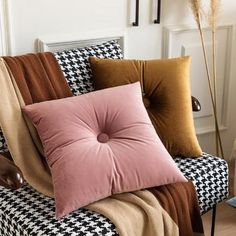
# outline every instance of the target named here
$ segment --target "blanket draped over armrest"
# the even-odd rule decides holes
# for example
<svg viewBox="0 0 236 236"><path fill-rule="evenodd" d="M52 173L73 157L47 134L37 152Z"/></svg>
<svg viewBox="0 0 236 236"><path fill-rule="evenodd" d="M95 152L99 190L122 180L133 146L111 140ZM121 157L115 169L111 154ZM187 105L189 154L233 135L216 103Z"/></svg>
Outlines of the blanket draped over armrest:
<svg viewBox="0 0 236 236"><path fill-rule="evenodd" d="M38 191L48 196L53 197L53 187L50 172L43 156L42 146L36 131L30 122L22 115L21 108L26 105L44 101L72 96L70 89L56 60L52 53L39 53L37 54L29 54L24 56L0 58L0 124L7 142L10 152L15 163L21 170L27 182ZM102 214L111 219L116 226L121 236L157 236L161 235L165 236L169 236L181 235L185 236L198 235L203 235L203 229L196 194L192 182L180 183L144 190L116 195L110 197L94 203L88 206L88 208Z"/></svg>
<svg viewBox="0 0 236 236"><path fill-rule="evenodd" d="M47 53L28 54L26 55L14 57L4 57L4 61L5 60L10 70L23 98L25 104L28 105L34 103L57 99L72 96L72 94L58 63L56 59L52 53L47 52Z"/></svg>
<svg viewBox="0 0 236 236"><path fill-rule="evenodd" d="M36 189L46 195L53 197L53 187L49 169L42 156L43 154L41 143L34 128L31 123L26 120L22 115L21 108L26 105L33 103L72 96L72 94L58 63L52 53L40 53L36 54L30 54L22 56L12 57L4 57L0 62L0 85L1 89L0 98L0 124L7 142L10 152L15 163L21 170L27 182Z"/></svg>

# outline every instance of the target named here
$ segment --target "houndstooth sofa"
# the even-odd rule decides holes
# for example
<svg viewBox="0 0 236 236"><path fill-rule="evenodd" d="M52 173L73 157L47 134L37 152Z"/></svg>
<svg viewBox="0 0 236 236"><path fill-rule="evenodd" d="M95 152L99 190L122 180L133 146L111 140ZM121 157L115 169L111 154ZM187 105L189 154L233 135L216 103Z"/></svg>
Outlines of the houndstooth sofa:
<svg viewBox="0 0 236 236"><path fill-rule="evenodd" d="M0 235L10 236L15 235L46 235L44 236L53 235L57 236L68 235L93 236L98 235L109 236L118 235L114 224L108 219L103 216L91 211L84 209L80 209L72 213L60 220L56 220L54 216L54 200L48 198L37 192L29 186L25 184L21 189L15 190L10 190L0 187L0 199L1 203L0 210ZM184 158L180 156L174 158L175 162L186 177L194 182L198 197L201 214L203 214L209 210L215 205L225 199L228 195L228 167L226 161L206 153L204 153L200 158ZM77 49L73 49L65 51L54 53L62 69L73 94L76 96L85 93L93 91L93 84L91 78L91 72L88 61L88 56L95 56L103 58L123 59L121 48L116 41L110 41L100 45ZM0 129L0 153L8 150L3 136Z"/></svg>

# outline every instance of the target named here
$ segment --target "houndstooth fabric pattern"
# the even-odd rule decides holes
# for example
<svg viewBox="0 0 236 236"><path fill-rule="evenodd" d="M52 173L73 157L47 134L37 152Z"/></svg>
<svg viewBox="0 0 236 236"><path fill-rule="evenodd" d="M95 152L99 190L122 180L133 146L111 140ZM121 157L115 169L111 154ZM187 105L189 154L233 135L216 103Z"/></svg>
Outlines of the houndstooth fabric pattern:
<svg viewBox="0 0 236 236"><path fill-rule="evenodd" d="M37 192L27 185L24 185L21 189L14 191L0 187L0 235L9 236L17 235L24 236L98 236L117 236L118 234L114 225L110 220L99 214L83 208L78 210L59 220L55 219L54 200L44 196Z"/></svg>
<svg viewBox="0 0 236 236"><path fill-rule="evenodd" d="M174 159L178 166L182 172L188 179L192 180L195 186L197 192L198 198L201 214L203 214L212 208L216 204L227 198L228 194L228 166L226 161L224 160L206 153L203 153L202 157L196 158L189 158L177 157Z"/></svg>
<svg viewBox="0 0 236 236"><path fill-rule="evenodd" d="M70 87L72 92L75 96L78 95L93 91L94 89L92 79L92 75L90 65L88 60L89 56L95 56L99 58L103 58L122 59L123 57L122 51L120 46L116 40L112 40L105 43L88 47L72 49L54 53L54 57L55 56L59 64ZM0 127L0 153L8 151L6 143Z"/></svg>
<svg viewBox="0 0 236 236"><path fill-rule="evenodd" d="M37 192L27 185L16 191L5 189L0 187L0 235L9 236L17 235L24 236L78 236L96 236L100 235L107 236L117 236L118 234L114 224L108 219L101 215L83 208L75 211L60 220L56 220L55 217L54 200L44 196ZM226 161L208 154L204 153L202 157L196 159L190 158L177 157L174 159L177 164L186 177L192 180L196 187L201 211L202 214L209 210L214 204L218 203L227 197L228 193L228 169Z"/></svg>
<svg viewBox="0 0 236 236"><path fill-rule="evenodd" d="M95 56L99 58L103 58L122 59L123 57L122 51L120 46L116 40L112 40L102 44L88 47L72 49L54 53L55 56L59 64L70 87L73 94L78 95L93 91L94 89L91 70L88 58L91 56Z"/></svg>
<svg viewBox="0 0 236 236"><path fill-rule="evenodd" d="M7 145L3 134L1 128L0 129L0 153L3 153L8 151Z"/></svg>
<svg viewBox="0 0 236 236"><path fill-rule="evenodd" d="M46 197L35 191L27 185L16 191L0 188L0 235L8 236L17 235L27 236L31 235L50 236L68 236L95 236L99 235L108 236L118 235L115 226L110 220L99 214L85 209L81 209L74 212L60 220L56 220L54 216L54 200ZM180 169L186 177L192 180L196 188L201 212L203 214L213 207L214 204L218 203L227 197L228 193L228 168L227 163L223 160L205 153L199 158L190 158L176 157L174 159ZM93 90L93 84L91 78L91 70L89 66L88 57L93 56L104 58L108 58L119 59L123 58L121 48L115 40L95 46L58 52L54 54L59 63L73 94L77 95L89 92ZM7 151L7 146L0 128L0 150Z"/></svg>

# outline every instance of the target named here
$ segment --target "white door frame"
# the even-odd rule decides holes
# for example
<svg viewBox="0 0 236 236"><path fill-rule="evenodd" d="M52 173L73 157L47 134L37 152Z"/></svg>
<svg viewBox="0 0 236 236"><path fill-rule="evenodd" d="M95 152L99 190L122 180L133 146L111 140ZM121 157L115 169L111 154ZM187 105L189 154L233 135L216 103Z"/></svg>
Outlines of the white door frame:
<svg viewBox="0 0 236 236"><path fill-rule="evenodd" d="M9 25L8 8L8 0L0 0L0 56L5 55L10 55L10 32Z"/></svg>

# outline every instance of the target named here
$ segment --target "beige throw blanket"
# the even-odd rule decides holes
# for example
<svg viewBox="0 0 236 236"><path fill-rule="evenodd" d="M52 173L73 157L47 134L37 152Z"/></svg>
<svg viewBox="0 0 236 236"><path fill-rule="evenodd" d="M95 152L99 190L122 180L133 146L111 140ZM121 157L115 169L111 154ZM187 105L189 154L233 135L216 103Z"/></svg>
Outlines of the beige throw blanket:
<svg viewBox="0 0 236 236"><path fill-rule="evenodd" d="M2 101L0 105L0 124L13 159L16 165L20 168L23 173L24 177L29 184L40 192L44 193L45 195L53 197L53 187L49 169L43 156L43 152L41 143L33 126L27 119L22 116L21 108L26 105L39 102L72 96L70 89L58 64L53 54L51 53L39 53L37 54L30 54L14 57L6 57L0 61L0 83L1 87L0 100Z"/></svg>
<svg viewBox="0 0 236 236"><path fill-rule="evenodd" d="M126 236L175 236L179 235L179 230L178 226L167 212L162 207L154 195L150 191L147 190L143 191L139 191L132 193L126 193L118 195L113 196L107 199L102 200L92 205L88 208L103 214L109 218L116 225L119 235Z"/></svg>
<svg viewBox="0 0 236 236"><path fill-rule="evenodd" d="M37 148L31 136L30 132L23 116L22 115L21 108L25 105L21 95L14 79L12 75L8 70L4 60L1 57L0 62L0 124L9 149L13 159L15 163L21 170L23 174L26 181L33 187L40 192L48 196L53 196L53 189L51 177L48 168L44 163L41 158Z"/></svg>
<svg viewBox="0 0 236 236"><path fill-rule="evenodd" d="M167 236L184 235L188 236L195 235L203 235L203 229L196 196L193 185L190 183L186 183L164 186L147 190L121 194L110 197L92 204L88 208L102 214L111 219L116 226L121 236L156 236L163 235ZM21 169L27 182L34 188L48 196L53 197L53 187L49 169L43 160L40 153L40 149L41 144L34 129L25 119L22 115L21 107L25 105L26 101L25 93L20 91L21 76L16 80L15 76L20 74L13 75L11 70L4 60L0 58L0 123L10 151L15 162ZM30 85L30 77L26 77L28 82L24 85ZM34 103L34 96L31 96L32 100ZM63 93L63 88L58 87ZM32 90L28 88L28 93ZM25 64L20 65L24 68ZM46 77L50 74L45 73ZM16 61L13 58L12 62ZM45 92L43 96L47 95ZM22 95L24 94L24 100Z"/></svg>
<svg viewBox="0 0 236 236"><path fill-rule="evenodd" d="M146 190L142 190L130 193L125 193L113 196L90 205L88 208L102 214L111 219L111 220L117 227L119 234L123 236L189 236L204 235L202 223L195 191L192 181L187 183L179 183L156 187Z"/></svg>

